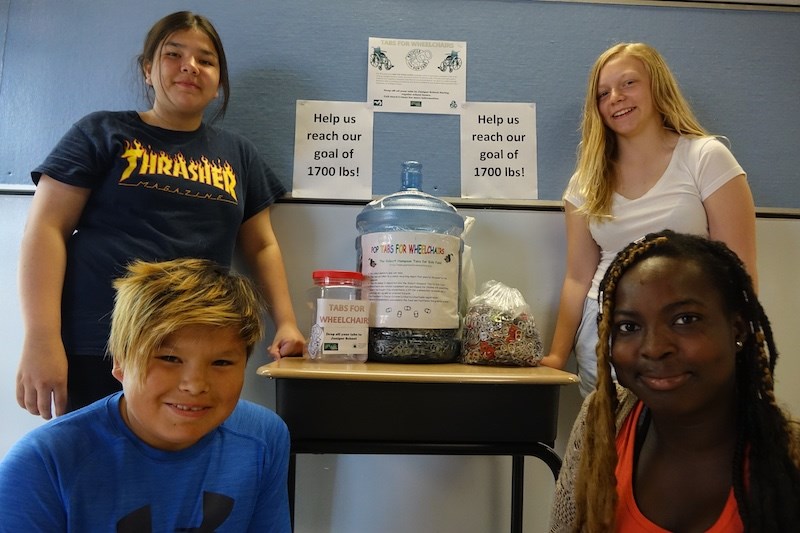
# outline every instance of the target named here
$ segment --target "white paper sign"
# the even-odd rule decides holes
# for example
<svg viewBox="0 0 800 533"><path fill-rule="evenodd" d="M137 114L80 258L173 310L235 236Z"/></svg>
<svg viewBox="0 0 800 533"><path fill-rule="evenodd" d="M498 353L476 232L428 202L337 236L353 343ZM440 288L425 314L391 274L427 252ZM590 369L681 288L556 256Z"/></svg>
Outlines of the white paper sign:
<svg viewBox="0 0 800 533"><path fill-rule="evenodd" d="M308 350L312 359L335 355L368 355L368 343L370 302L366 301L322 298L318 298L316 308L316 322L309 339Z"/></svg>
<svg viewBox="0 0 800 533"><path fill-rule="evenodd" d="M294 151L293 196L303 198L348 199L372 199L372 189L373 115L368 104L361 102L342 102L298 100L296 106L295 144Z"/></svg>
<svg viewBox="0 0 800 533"><path fill-rule="evenodd" d="M369 233L360 236L362 251L361 271L369 280L366 287L367 299L372 302L370 313L370 327L393 328L458 329L459 324L458 303L459 277L462 242L460 237L429 232L400 231Z"/></svg>
<svg viewBox="0 0 800 533"><path fill-rule="evenodd" d="M461 119L461 196L468 198L517 199L538 199L536 124L534 103L482 103L468 102L463 105Z"/></svg>
<svg viewBox="0 0 800 533"><path fill-rule="evenodd" d="M438 114L459 114L463 103L466 99L466 42L395 39L370 37L369 42L368 65L368 100L375 112L431 113Z"/></svg>

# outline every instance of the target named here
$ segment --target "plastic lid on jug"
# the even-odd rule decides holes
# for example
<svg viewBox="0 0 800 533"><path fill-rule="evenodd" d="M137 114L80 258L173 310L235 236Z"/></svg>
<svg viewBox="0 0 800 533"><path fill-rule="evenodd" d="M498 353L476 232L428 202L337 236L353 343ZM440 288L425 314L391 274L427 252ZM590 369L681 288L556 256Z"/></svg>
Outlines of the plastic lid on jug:
<svg viewBox="0 0 800 533"><path fill-rule="evenodd" d="M361 234L380 231L425 231L460 236L464 229L464 219L450 203L422 191L422 179L421 164L415 161L407 161L403 163L402 180L402 190L368 203L356 218L356 226Z"/></svg>

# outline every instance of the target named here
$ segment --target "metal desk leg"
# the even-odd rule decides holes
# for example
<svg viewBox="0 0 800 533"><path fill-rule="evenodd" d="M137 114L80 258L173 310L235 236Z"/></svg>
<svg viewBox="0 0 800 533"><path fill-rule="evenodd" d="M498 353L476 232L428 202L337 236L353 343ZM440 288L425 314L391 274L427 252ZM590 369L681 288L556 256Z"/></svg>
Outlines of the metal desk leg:
<svg viewBox="0 0 800 533"><path fill-rule="evenodd" d="M512 482L511 505L511 533L522 533L524 501L524 465L525 455L512 455ZM549 446L538 442L536 448L530 451L529 455L541 459L550 469L555 481L557 480L562 463L561 459L555 451Z"/></svg>
<svg viewBox="0 0 800 533"><path fill-rule="evenodd" d="M289 460L288 469L287 484L289 507L291 527L291 530L294 531L295 518L294 514L295 504L296 469L296 453L290 453Z"/></svg>
<svg viewBox="0 0 800 533"><path fill-rule="evenodd" d="M551 446L541 443L537 443L536 449L531 451L528 455L534 456L545 462L550 469L555 481L557 481L562 464L562 460Z"/></svg>
<svg viewBox="0 0 800 533"><path fill-rule="evenodd" d="M520 455L512 455L512 482L511 505L511 533L522 533L524 501L523 495L524 475L524 456Z"/></svg>

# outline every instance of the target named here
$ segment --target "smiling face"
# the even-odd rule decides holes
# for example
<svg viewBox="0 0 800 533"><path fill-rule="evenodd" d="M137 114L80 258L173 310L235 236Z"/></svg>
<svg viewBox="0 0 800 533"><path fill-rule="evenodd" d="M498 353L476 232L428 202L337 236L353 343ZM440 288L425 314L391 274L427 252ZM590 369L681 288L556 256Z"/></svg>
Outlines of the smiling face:
<svg viewBox="0 0 800 533"><path fill-rule="evenodd" d="M166 37L157 49L153 58L144 64L144 71L147 83L153 86L155 94L152 112L159 121L158 125L174 129L196 129L202 120L203 112L212 100L217 97L220 84L219 58L212 41L206 33L197 29L189 29L175 32Z"/></svg>
<svg viewBox="0 0 800 533"><path fill-rule="evenodd" d="M247 348L236 327L218 327L200 325L184 327L168 335L148 360L145 377L142 382L133 373L127 373L115 362L113 374L123 385L124 394L120 406L122 417L130 429L147 444L159 449L174 451L189 447L220 425L231 413L237 404L243 386L247 355Z"/></svg>
<svg viewBox="0 0 800 533"><path fill-rule="evenodd" d="M619 136L632 136L652 126L660 127L661 117L654 107L650 84L651 80L643 62L635 57L622 53L609 60L600 71L599 75L596 95L598 110L605 125Z"/></svg>
<svg viewBox="0 0 800 533"><path fill-rule="evenodd" d="M697 263L665 257L650 257L637 264L623 275L616 290L616 303L612 316L611 358L620 384L631 390L657 414L687 415L718 407L726 410L731 404L735 393L735 378L736 340L744 337L743 320L725 311L722 298L713 282L700 269Z"/></svg>

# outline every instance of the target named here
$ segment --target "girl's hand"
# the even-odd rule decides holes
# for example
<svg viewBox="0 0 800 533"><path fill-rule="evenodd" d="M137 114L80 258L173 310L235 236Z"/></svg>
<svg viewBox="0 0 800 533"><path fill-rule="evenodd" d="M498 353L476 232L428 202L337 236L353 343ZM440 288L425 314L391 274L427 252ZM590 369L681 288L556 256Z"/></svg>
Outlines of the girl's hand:
<svg viewBox="0 0 800 533"><path fill-rule="evenodd" d="M17 376L16 389L16 396L19 405L33 415L39 415L46 420L51 419L53 415L60 416L66 412L67 398L67 358L60 337L49 339L40 337L33 339L26 338L24 344Z"/></svg>
<svg viewBox="0 0 800 533"><path fill-rule="evenodd" d="M567 359L555 354L551 353L542 358L539 363L540 366L545 366L561 370L566 366Z"/></svg>
<svg viewBox="0 0 800 533"><path fill-rule="evenodd" d="M305 338L296 325L285 325L277 329L273 342L268 348L268 352L275 360L288 356L302 356L305 346Z"/></svg>

